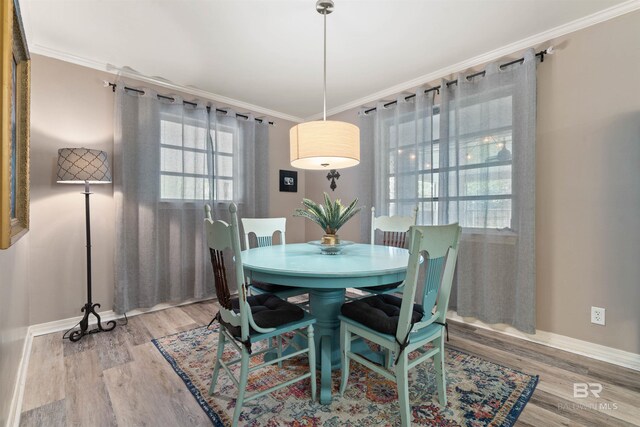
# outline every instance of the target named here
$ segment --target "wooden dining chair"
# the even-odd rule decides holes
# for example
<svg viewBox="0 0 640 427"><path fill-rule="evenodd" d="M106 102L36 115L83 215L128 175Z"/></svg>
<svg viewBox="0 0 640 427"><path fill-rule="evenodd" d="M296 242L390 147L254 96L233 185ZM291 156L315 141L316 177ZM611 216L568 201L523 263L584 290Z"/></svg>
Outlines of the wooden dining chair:
<svg viewBox="0 0 640 427"><path fill-rule="evenodd" d="M461 228L456 224L441 226L411 226L410 231L410 255L402 298L392 295L374 295L342 305L340 319L342 369L341 394L346 390L351 360L358 362L397 384L402 427L411 425L408 380L408 371L428 359L433 358L436 375L439 403L445 407L447 403L444 364L444 334L449 300L457 256ZM379 365L351 351L351 342L360 337L377 344L386 351L387 359L385 365ZM414 304L421 264L425 269L422 305ZM409 359L408 354L416 350L422 350L416 357Z"/></svg>
<svg viewBox="0 0 640 427"><path fill-rule="evenodd" d="M245 249L252 247L250 243L252 233L257 243L257 247L273 246L273 237L276 233L280 233L280 244L286 244L286 218L241 218L244 232ZM256 294L271 293L283 299L300 295L308 294L307 289L255 281L251 281L250 294Z"/></svg>
<svg viewBox="0 0 640 427"><path fill-rule="evenodd" d="M382 245L403 248L407 247L407 236L409 228L413 225L416 225L417 219L418 205L413 210L413 216L375 216L375 207L371 207L371 239L370 241L372 245L376 244L376 231L382 232ZM371 294L393 294L402 292L402 282L398 282L375 287L365 287L358 290Z"/></svg>
<svg viewBox="0 0 640 427"><path fill-rule="evenodd" d="M244 403L299 381L309 378L311 387L311 399L315 402L316 392L316 368L313 326L316 322L316 318L298 306L268 293L248 297L244 277L244 272L241 259L241 249L237 217L237 206L232 203L229 208L231 215L231 224L221 221L214 221L209 218L205 219L206 235L214 273L216 294L221 308L216 317L220 324L218 348L210 386L208 394L213 395L220 370L222 367L239 389L235 406L232 425L237 425ZM247 396L246 391L249 374L266 367L307 353L310 371L264 390ZM303 336L306 346L283 356L281 345L277 350L277 357L267 362L249 364L251 359L265 354L270 348L264 348L254 351L253 344L262 341L269 341L276 336L291 344L292 336L284 335L292 332ZM237 299L231 297L223 252L229 248L233 253L232 259L238 293ZM223 360L224 346L229 343L240 355L230 361ZM239 379L232 374L231 367L240 363Z"/></svg>

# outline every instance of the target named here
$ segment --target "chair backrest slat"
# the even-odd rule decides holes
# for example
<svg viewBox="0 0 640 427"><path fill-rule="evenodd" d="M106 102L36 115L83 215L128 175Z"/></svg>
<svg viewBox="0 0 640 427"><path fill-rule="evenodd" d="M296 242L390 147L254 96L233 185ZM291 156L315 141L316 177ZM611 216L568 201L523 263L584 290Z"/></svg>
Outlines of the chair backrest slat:
<svg viewBox="0 0 640 427"><path fill-rule="evenodd" d="M396 338L401 342L405 339L412 327L411 320L419 273L421 256L425 258L426 267L425 278L425 288L423 296L423 306L426 318L430 317L434 306L438 314L437 322L445 322L456 261L461 230L458 224L441 226L411 226L410 231L410 255L404 284L404 288Z"/></svg>
<svg viewBox="0 0 640 427"><path fill-rule="evenodd" d="M281 244L286 244L286 218L283 217L279 218L242 218L242 222L244 233L245 248L250 248L249 234L255 234L257 241L257 246L260 247L269 246L273 245L273 234L279 231Z"/></svg>
<svg viewBox="0 0 640 427"><path fill-rule="evenodd" d="M405 247L407 232L383 232L383 239L382 243L384 246L388 246L401 248Z"/></svg>
<svg viewBox="0 0 640 427"><path fill-rule="evenodd" d="M375 231L379 230L383 232L382 245L405 248L407 232L411 226L416 224L417 218L417 205L414 209L414 216L385 216L375 217L375 207L371 207L371 245L375 244Z"/></svg>
<svg viewBox="0 0 640 427"><path fill-rule="evenodd" d="M257 239L258 247L262 247L271 246L273 245L273 237L271 236L257 236Z"/></svg>
<svg viewBox="0 0 640 427"><path fill-rule="evenodd" d="M444 270L446 257L441 257L439 258L429 258L424 261L428 264L425 276L424 290L422 304L426 312L430 313L435 305Z"/></svg>
<svg viewBox="0 0 640 427"><path fill-rule="evenodd" d="M210 248L210 255L214 273L215 292L219 303L222 307L228 310L232 310L230 291L228 285L225 265L224 264L224 260L223 251Z"/></svg>

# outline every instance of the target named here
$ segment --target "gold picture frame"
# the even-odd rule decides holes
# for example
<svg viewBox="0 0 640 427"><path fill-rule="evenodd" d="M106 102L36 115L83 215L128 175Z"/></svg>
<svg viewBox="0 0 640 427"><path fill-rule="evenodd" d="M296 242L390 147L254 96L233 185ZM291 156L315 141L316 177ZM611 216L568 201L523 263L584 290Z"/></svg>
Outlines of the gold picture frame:
<svg viewBox="0 0 640 427"><path fill-rule="evenodd" d="M29 147L30 107L30 58L20 14L18 0L2 1L0 12L0 79L1 83L0 96L0 249L8 248L27 232L29 227Z"/></svg>

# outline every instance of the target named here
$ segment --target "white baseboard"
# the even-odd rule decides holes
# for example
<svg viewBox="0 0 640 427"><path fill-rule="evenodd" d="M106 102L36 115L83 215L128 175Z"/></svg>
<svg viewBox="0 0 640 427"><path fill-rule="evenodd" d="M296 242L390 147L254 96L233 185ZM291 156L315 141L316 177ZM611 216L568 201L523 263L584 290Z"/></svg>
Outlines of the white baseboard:
<svg viewBox="0 0 640 427"><path fill-rule="evenodd" d="M459 316L456 311L450 310L447 314L448 319L501 333L507 335L577 354L635 370L640 371L640 354L633 353L561 335L549 332L539 330L534 334L526 334L506 324L500 324L488 325L474 318Z"/></svg>
<svg viewBox="0 0 640 427"><path fill-rule="evenodd" d="M30 329L34 337L56 332L65 331L77 325L83 316L76 316L78 317L69 318L55 321L32 325ZM142 309L137 309L127 312L127 317L133 317L142 314L162 310L173 307L181 306L212 299L212 298L197 299L193 298L179 303L162 303L150 308ZM108 321L122 319L124 315L117 314L112 310L99 312L99 314L103 323ZM94 325L97 323L95 317L91 316L89 325Z"/></svg>
<svg viewBox="0 0 640 427"><path fill-rule="evenodd" d="M27 330L25 340L23 346L21 358L18 368L18 373L10 407L6 427L19 427L22 404L27 373L30 357L33 338L31 331L31 326Z"/></svg>

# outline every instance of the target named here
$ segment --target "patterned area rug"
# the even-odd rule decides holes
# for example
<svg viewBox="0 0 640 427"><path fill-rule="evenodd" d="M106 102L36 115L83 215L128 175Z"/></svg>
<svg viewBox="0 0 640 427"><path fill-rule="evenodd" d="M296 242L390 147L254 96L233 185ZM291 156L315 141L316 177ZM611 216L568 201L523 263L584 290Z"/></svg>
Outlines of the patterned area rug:
<svg viewBox="0 0 640 427"><path fill-rule="evenodd" d="M448 404L445 409L438 404L434 368L429 360L410 371L410 401L412 405L412 425L439 426L512 426L534 391L539 377L525 374L452 349L446 349L446 367ZM395 383L389 381L352 361L349 382L344 397L336 394L340 383L339 371L333 373L333 402L330 406L310 401L310 384L307 379L245 404L238 425L255 427L262 426L400 426ZM220 373L214 396L208 394L218 339L217 325L210 330L202 327L161 338L152 341L182 379L215 426L231 426L237 388L224 371ZM301 358L284 365L281 369L274 366L260 370L249 376L248 392L259 390L306 370L307 358ZM238 354L227 344L223 359L229 360Z"/></svg>

